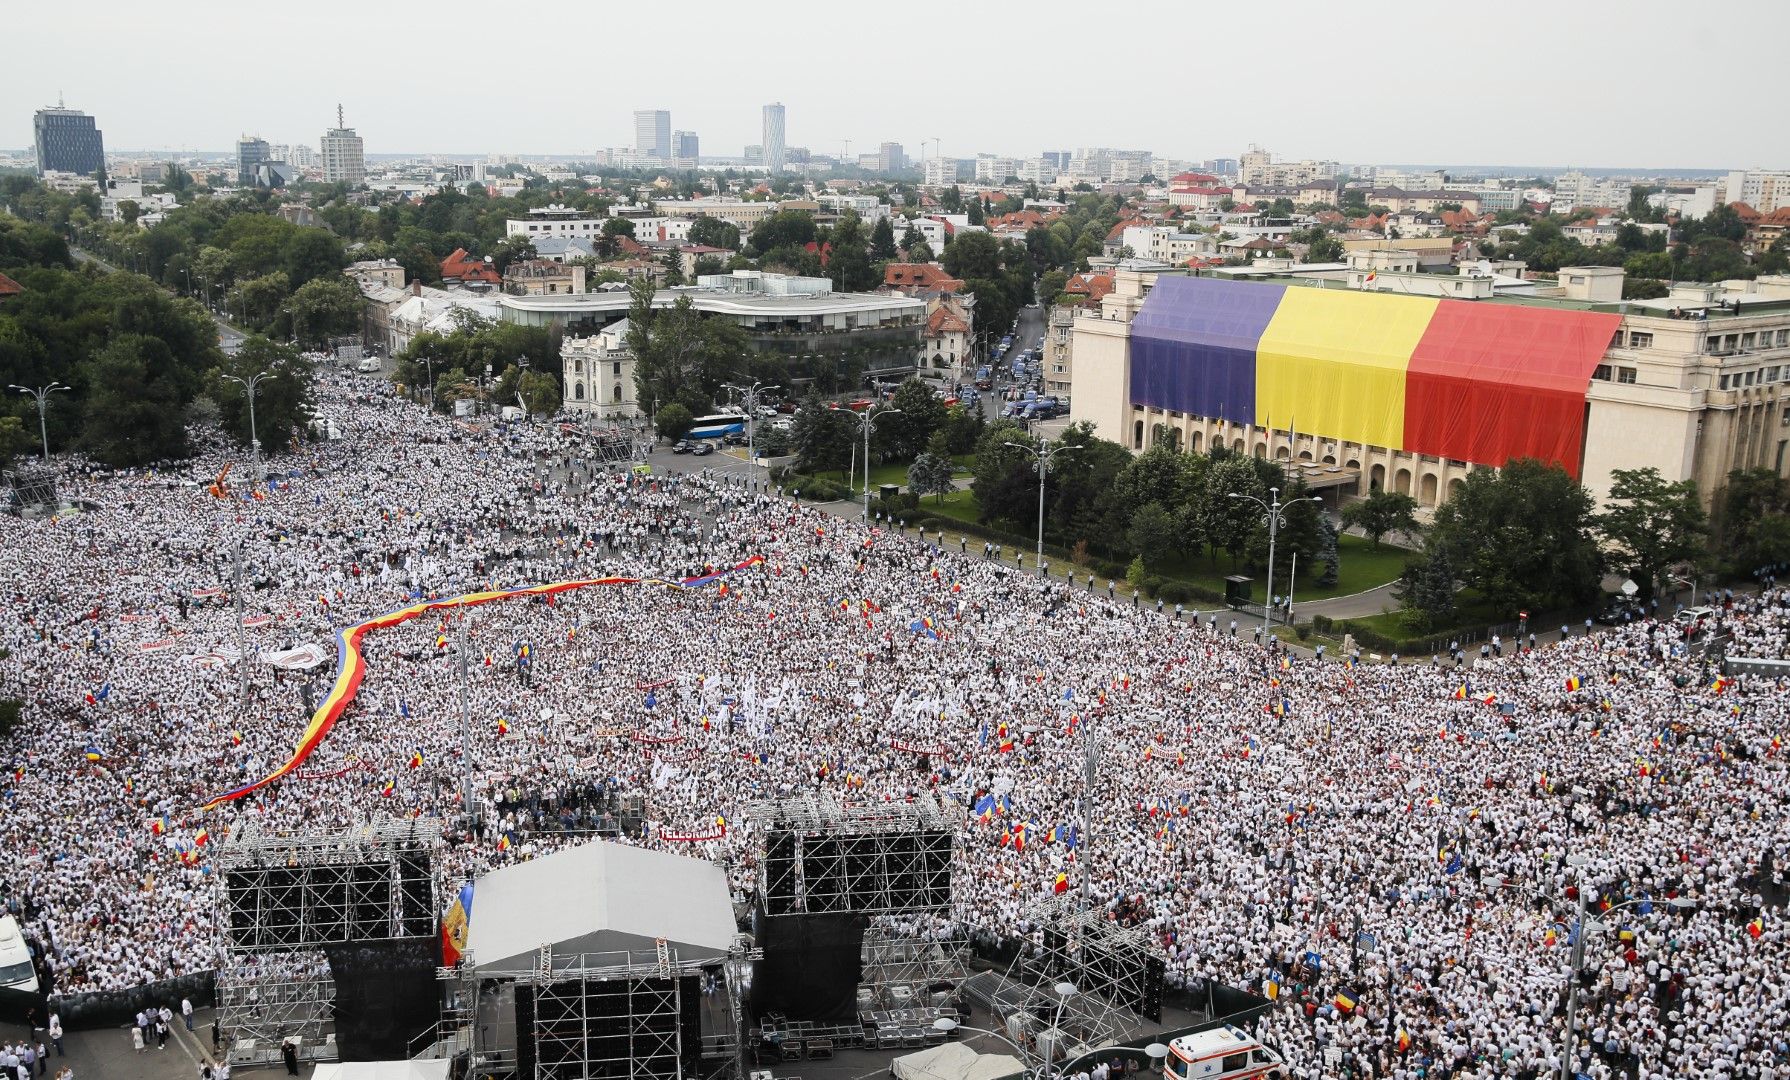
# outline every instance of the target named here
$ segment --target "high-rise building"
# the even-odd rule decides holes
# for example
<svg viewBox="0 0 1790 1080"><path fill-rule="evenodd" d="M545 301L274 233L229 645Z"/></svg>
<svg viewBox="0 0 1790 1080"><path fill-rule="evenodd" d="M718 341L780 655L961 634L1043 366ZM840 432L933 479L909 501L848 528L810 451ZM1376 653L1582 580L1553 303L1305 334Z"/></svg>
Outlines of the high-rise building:
<svg viewBox="0 0 1790 1080"><path fill-rule="evenodd" d="M635 148L638 153L664 160L672 156L670 114L668 110L645 109L634 111L635 137Z"/></svg>
<svg viewBox="0 0 1790 1080"><path fill-rule="evenodd" d="M1725 184L1725 198L1728 203L1743 202L1762 214L1769 214L1785 206L1790 206L1790 171L1775 171L1755 169L1728 173Z"/></svg>
<svg viewBox="0 0 1790 1080"><path fill-rule="evenodd" d="M694 167L699 158L699 138L695 132L681 130L674 132L672 140L672 157L681 163L686 162L690 163L689 167Z"/></svg>
<svg viewBox="0 0 1790 1080"><path fill-rule="evenodd" d="M338 126L325 132L320 141L320 152L325 182L357 185L365 181L366 173L363 142L355 130L345 127L342 109L338 104Z"/></svg>
<svg viewBox="0 0 1790 1080"><path fill-rule="evenodd" d="M90 176L104 169L105 163L102 132L96 127L96 120L82 111L59 106L38 110L34 117L36 161L38 173L61 172Z"/></svg>
<svg viewBox="0 0 1790 1080"><path fill-rule="evenodd" d="M762 107L762 134L763 162L769 171L775 173L783 171L786 165L785 148L786 129L785 124L785 107L780 103L771 103Z"/></svg>
<svg viewBox="0 0 1790 1080"><path fill-rule="evenodd" d="M907 161L903 145L895 142L884 142L880 144L877 158L876 171L885 174L894 173L906 169Z"/></svg>
<svg viewBox="0 0 1790 1080"><path fill-rule="evenodd" d="M236 143L238 163L237 182L244 187L256 183L256 169L259 164L273 159L269 143L258 136L250 136L245 134Z"/></svg>

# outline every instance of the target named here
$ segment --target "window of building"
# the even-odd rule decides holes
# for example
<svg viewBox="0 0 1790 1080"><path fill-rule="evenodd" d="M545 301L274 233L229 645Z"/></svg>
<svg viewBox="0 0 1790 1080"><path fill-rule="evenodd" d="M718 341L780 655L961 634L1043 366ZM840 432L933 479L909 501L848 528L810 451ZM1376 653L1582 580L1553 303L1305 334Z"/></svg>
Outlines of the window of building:
<svg viewBox="0 0 1790 1080"><path fill-rule="evenodd" d="M1747 371L1742 377L1744 386L1750 387L1754 385L1756 373L1755 371Z"/></svg>
<svg viewBox="0 0 1790 1080"><path fill-rule="evenodd" d="M615 361L612 366L612 373L617 376L622 375L622 363L619 361Z"/></svg>
<svg viewBox="0 0 1790 1080"><path fill-rule="evenodd" d="M1629 339L1629 347L1639 349L1650 348L1653 341L1653 334L1649 332L1641 332L1637 331L1630 334Z"/></svg>
<svg viewBox="0 0 1790 1080"><path fill-rule="evenodd" d="M1612 377L1612 370L1611 365L1605 364L1599 364L1595 369L1593 375L1593 379L1604 381L1610 381Z"/></svg>
<svg viewBox="0 0 1790 1080"><path fill-rule="evenodd" d="M1637 380L1637 369L1632 367L1619 367L1617 374L1617 381L1622 384L1634 384Z"/></svg>
<svg viewBox="0 0 1790 1080"><path fill-rule="evenodd" d="M1719 389L1725 391L1730 389L1730 376L1725 374L1719 378Z"/></svg>
<svg viewBox="0 0 1790 1080"><path fill-rule="evenodd" d="M1740 346L1743 350L1754 348L1756 336L1755 333L1749 332L1741 335Z"/></svg>
<svg viewBox="0 0 1790 1080"><path fill-rule="evenodd" d="M1761 380L1766 383L1774 382L1778 380L1781 368L1777 366L1766 368Z"/></svg>
<svg viewBox="0 0 1790 1080"><path fill-rule="evenodd" d="M1776 332L1776 346L1783 347L1790 344L1790 329L1781 329Z"/></svg>

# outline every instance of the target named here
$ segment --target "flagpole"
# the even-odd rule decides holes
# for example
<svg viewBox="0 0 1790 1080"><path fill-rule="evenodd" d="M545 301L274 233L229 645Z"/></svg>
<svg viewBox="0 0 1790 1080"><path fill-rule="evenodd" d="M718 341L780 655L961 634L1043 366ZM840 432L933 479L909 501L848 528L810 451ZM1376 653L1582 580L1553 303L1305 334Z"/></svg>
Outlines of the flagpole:
<svg viewBox="0 0 1790 1080"><path fill-rule="evenodd" d="M459 614L457 631L459 660L459 697L461 757L461 793L464 813L469 827L475 818L472 790L472 756L470 742L470 722L468 690L469 671L466 615L462 604Z"/></svg>

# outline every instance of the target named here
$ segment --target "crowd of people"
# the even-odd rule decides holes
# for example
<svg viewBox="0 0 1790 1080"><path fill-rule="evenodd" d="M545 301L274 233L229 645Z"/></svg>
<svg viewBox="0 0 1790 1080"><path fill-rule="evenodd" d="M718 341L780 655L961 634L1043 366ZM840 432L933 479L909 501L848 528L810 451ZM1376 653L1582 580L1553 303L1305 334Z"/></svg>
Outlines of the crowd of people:
<svg viewBox="0 0 1790 1080"><path fill-rule="evenodd" d="M1067 887L1159 940L1172 982L1197 994L1211 981L1274 998L1257 1030L1300 1075L1534 1077L1559 1068L1570 978L1577 978L1575 1069L1595 1077L1772 1077L1790 1060L1790 991L1782 917L1785 686L1763 676L1722 677L1673 623L1652 620L1452 665L1293 655L1220 622L1143 609L1092 586L1026 573L940 537L846 520L723 470L660 476L590 460L580 424L470 424L430 415L375 381L325 371L315 387L318 410L345 439L295 444L264 487L205 488L235 452L214 441L192 462L130 473L60 462L62 493L94 508L45 520L0 519L4 598L0 695L25 701L19 726L2 740L4 898L41 952L57 993L133 987L222 963L216 847L246 820L264 829L336 829L383 813L443 823L442 896L475 874L600 835L724 862L742 893L755 887L751 801L819 790L849 803L943 796L964 813L952 915L958 928L1042 945L1028 912ZM359 693L316 752L285 777L208 811L200 807L282 765L332 682L337 631L418 602L554 581L636 579L428 614L366 635ZM1719 613L1733 653L1785 654L1790 592L1769 587ZM1100 750L1091 808L1077 805L1087 740ZM310 643L327 657L312 669L264 663Z"/></svg>

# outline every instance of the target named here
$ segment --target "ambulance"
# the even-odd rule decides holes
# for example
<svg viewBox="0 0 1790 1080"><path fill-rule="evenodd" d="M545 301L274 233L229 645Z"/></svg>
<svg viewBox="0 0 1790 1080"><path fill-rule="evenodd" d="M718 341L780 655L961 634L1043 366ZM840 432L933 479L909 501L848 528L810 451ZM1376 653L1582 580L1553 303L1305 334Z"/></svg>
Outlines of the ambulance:
<svg viewBox="0 0 1790 1080"><path fill-rule="evenodd" d="M1169 1053L1164 1062L1165 1080L1285 1080L1289 1072L1278 1054L1235 1026L1227 1025L1174 1039L1168 1044Z"/></svg>

